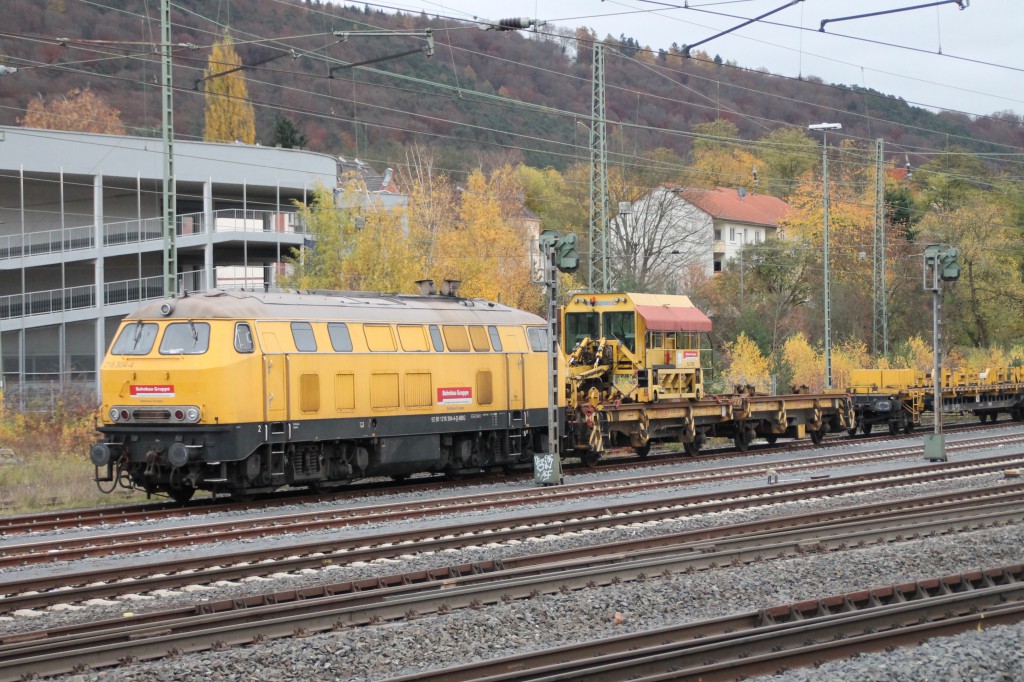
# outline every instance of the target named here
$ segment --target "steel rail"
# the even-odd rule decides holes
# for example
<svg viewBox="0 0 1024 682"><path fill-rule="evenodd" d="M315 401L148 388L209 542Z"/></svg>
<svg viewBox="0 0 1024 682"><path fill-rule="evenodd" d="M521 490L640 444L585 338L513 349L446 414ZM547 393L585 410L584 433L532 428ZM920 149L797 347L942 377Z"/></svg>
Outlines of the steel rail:
<svg viewBox="0 0 1024 682"><path fill-rule="evenodd" d="M49 675L71 671L80 666L105 667L126 660L161 658L169 653L182 653L265 640L445 612L458 608L473 608L551 593L595 588L627 581L644 580L654 575L714 568L850 547L1009 523L1024 521L1024 506L1018 504L1007 510L955 515L955 519L935 519L926 514L916 514L914 520L891 518L887 527L879 528L873 520L867 528L854 522L834 528L780 531L768 535L728 539L711 546L688 545L668 551L662 548L645 552L607 557L599 562L588 556L577 561L503 571L491 576L474 576L426 585L415 585L213 613L201 613L186 619L171 611L169 620L138 626L129 618L97 623L83 634L52 638L43 633L30 633L0 647L0 680L15 679L28 674Z"/></svg>
<svg viewBox="0 0 1024 682"><path fill-rule="evenodd" d="M174 528L158 528L127 533L95 535L79 538L56 538L32 543L0 545L0 568L58 561L108 556L144 550L194 546L208 543L290 533L297 527L304 531L345 528L357 524L414 519L421 520L427 516L487 510L535 502L540 492L542 499L578 502L581 496L632 493L676 486L678 479L656 476L653 481L646 477L633 485L631 479L617 479L610 488L606 480L597 485L559 486L504 493L475 495L463 500L456 498L436 498L429 501L382 505L339 510L323 510L257 521L237 520ZM931 481L971 471L980 473L1000 470L1011 464L1024 462L1024 453L967 461L928 465L906 470L867 473L824 480L800 481L725 493L734 496L733 507L745 506L742 493L759 497L779 497L788 492L816 487L824 494L840 494L844 487L869 484L880 485L887 481L892 485ZM574 518L588 511L576 508L560 518ZM698 496L697 500L721 499L723 492ZM658 500L646 500L641 503L647 507L658 504ZM678 506L680 498L674 497L671 502L662 503ZM902 475L905 479L897 483L892 479ZM517 497L516 492L525 492L525 497Z"/></svg>
<svg viewBox="0 0 1024 682"><path fill-rule="evenodd" d="M252 502L233 502L223 498L205 502L193 501L183 506L172 502L153 502L97 508L64 510L26 515L0 516L0 536L64 529L83 528L96 525L134 522L138 523L210 513L251 510ZM453 489L464 488L466 481L455 482L433 478L408 479L401 485L376 481L354 483L311 495L303 491L283 491L268 497L259 497L258 504L263 508L336 501L339 496L349 499L414 491ZM706 451L697 459L684 454L670 455L668 450L652 454L641 464L630 447L626 464L617 457L604 458L597 469L602 471L634 469L638 466L661 466L684 462L711 463L718 459L737 455L734 447ZM808 449L802 441L787 441L777 445L753 446L741 456L750 456L765 452L782 452ZM916 437L905 435L879 434L852 440L829 438L830 446L859 445L877 440L903 440ZM1009 426L1008 422L948 426L947 431L984 431ZM595 469L564 463L565 474L592 473ZM502 474L500 481L529 480L533 475L531 471L527 473ZM485 483L495 478L484 475L471 481L474 483ZM835 459L835 454L818 458L824 461Z"/></svg>
<svg viewBox="0 0 1024 682"><path fill-rule="evenodd" d="M323 569L330 565L393 557L397 554L437 552L478 542L477 532L494 528L494 522L477 522L445 527L444 538L435 531L410 531L339 543L331 554L292 548L276 553L277 561L265 563L270 553L259 550L232 555L230 562L223 558L188 559L129 569L118 569L116 579L104 570L65 573L60 576L11 582L1 584L0 613L70 603L181 587L305 569ZM827 511L777 517L767 520L719 526L589 546L585 551L591 556L631 552L692 542L708 542L720 538L794 527L811 528L853 519L881 519L908 514L912 510L942 510L946 515L984 504L1024 501L1024 482L1005 486L857 506ZM455 578L463 575L571 559L579 550L565 550L503 559L500 563L480 562L411 572L404 574L325 585L242 599L246 606L370 589L389 584L411 584ZM563 521L558 528L563 534L618 526L623 522L619 513L608 509L608 516ZM501 529L487 535L488 542L505 542L535 535L543 516L539 514L520 526ZM649 510L628 517L629 524L663 520L665 510ZM220 602L203 605L208 610L221 610ZM309 549L324 549L318 544Z"/></svg>
<svg viewBox="0 0 1024 682"><path fill-rule="evenodd" d="M595 681L686 679L733 680L748 676L781 672L784 666L815 664L826 658L836 658L902 644L915 644L930 637L1024 619L1024 573L1020 564L1010 567L971 572L784 605L770 609L631 634L391 678L383 682L411 682L429 679L435 682L500 682L511 680L530 682L585 679Z"/></svg>

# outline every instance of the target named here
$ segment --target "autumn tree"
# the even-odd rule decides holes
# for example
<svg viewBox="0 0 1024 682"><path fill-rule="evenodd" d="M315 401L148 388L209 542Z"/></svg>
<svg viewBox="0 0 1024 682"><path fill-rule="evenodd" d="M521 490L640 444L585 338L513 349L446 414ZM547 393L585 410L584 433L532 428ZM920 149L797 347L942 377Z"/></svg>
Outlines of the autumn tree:
<svg viewBox="0 0 1024 682"><path fill-rule="evenodd" d="M477 170L470 175L459 194L457 213L435 230L432 237L431 256L426 268L429 276L435 280L454 279L462 282L460 291L463 295L498 300L511 306L539 312L543 307L540 288L531 281L530 240L523 218L523 193L513 168L507 166L493 171L489 177Z"/></svg>
<svg viewBox="0 0 1024 682"><path fill-rule="evenodd" d="M729 358L729 363L724 378L726 389L731 391L735 386L754 386L758 393L769 393L771 386L771 381L769 371L769 360L761 351L757 344L743 333L733 342L724 344Z"/></svg>
<svg viewBox="0 0 1024 682"><path fill-rule="evenodd" d="M759 139L757 144L758 192L785 198L795 191L799 185L800 179L816 166L820 158L820 149L816 141L809 137L804 129L793 127L780 127Z"/></svg>
<svg viewBox="0 0 1024 682"><path fill-rule="evenodd" d="M693 140L691 170L694 186L715 187L719 186L734 187L742 187L748 190L753 190L754 170L758 161L752 152L742 146L737 126L726 119L718 119L712 122L698 124L693 127L693 132L699 135Z"/></svg>
<svg viewBox="0 0 1024 682"><path fill-rule="evenodd" d="M47 101L40 96L29 101L25 116L20 121L24 127L121 135L125 134L125 128L121 120L119 111L107 104L105 100L87 87L83 89L75 88L64 94L56 96Z"/></svg>
<svg viewBox="0 0 1024 682"><path fill-rule="evenodd" d="M230 142L239 141L249 144L255 143L255 118L253 108L249 100L247 84L241 69L242 63L229 33L225 33L223 37L213 44L205 73L206 103L204 140L212 142Z"/></svg>
<svg viewBox="0 0 1024 682"><path fill-rule="evenodd" d="M975 191L970 198L952 210L931 212L918 225L921 234L933 242L957 246L961 274L958 283L946 287L948 306L946 310L948 333L953 339L972 346L985 348L993 344L1007 344L1019 338L1024 329L1020 321L1024 294L1024 283L1021 279L1019 245L1020 235L1008 210L983 192ZM1015 307L1018 314L1009 314Z"/></svg>

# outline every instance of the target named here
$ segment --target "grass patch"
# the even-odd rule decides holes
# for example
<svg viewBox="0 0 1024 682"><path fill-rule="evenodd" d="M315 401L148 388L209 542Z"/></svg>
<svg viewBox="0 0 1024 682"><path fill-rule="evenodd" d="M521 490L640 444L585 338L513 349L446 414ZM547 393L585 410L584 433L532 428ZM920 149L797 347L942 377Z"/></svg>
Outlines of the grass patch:
<svg viewBox="0 0 1024 682"><path fill-rule="evenodd" d="M0 458L0 514L21 514L55 509L89 507L144 500L146 494L120 489L110 496L100 493L94 482L94 468L88 456L89 446L99 438L95 428L95 406L72 396L57 399L51 412L20 412L0 403L0 446L11 453Z"/></svg>

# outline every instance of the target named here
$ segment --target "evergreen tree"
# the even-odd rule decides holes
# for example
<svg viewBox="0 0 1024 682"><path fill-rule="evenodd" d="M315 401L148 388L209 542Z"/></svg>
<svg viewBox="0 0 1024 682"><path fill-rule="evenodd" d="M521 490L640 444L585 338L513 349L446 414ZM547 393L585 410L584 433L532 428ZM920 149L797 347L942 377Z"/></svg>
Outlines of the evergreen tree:
<svg viewBox="0 0 1024 682"><path fill-rule="evenodd" d="M296 124L291 118L279 116L275 118L275 124L272 137L269 142L270 146L280 146L283 148L304 148L308 141L306 135L301 132Z"/></svg>
<svg viewBox="0 0 1024 682"><path fill-rule="evenodd" d="M253 108L249 100L247 85L241 70L242 63L235 49L230 34L226 34L213 45L205 73L206 99L204 140L212 142L230 142L239 141L249 144L255 143L255 120Z"/></svg>

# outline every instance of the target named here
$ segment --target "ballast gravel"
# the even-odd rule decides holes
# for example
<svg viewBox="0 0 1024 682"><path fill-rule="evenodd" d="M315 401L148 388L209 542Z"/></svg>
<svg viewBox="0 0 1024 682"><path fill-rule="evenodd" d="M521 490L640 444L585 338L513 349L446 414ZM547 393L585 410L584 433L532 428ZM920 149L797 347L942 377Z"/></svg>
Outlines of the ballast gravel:
<svg viewBox="0 0 1024 682"><path fill-rule="evenodd" d="M694 573L652 577L643 581L528 600L412 620L213 652L206 652L61 678L77 682L107 680L131 682L201 678L214 681L341 680L382 680L407 674L429 679L429 672L445 666L743 612L789 602L978 568L1024 562L1024 526L1006 527ZM19 632L194 604L202 601L396 573L410 570L540 552L818 510L1001 484L994 474L959 480L845 497L691 517L655 524L628 524L598 533L553 536L543 541L485 545L437 554L429 554L205 587L60 609L47 609L0 621L0 632ZM793 670L764 680L902 681L973 680L1024 681L1024 625L996 627L880 654L867 654L815 668ZM304 534L301 539L328 535Z"/></svg>

